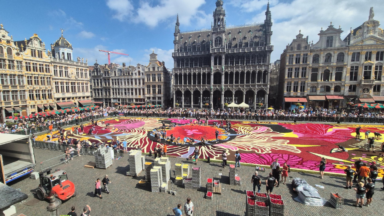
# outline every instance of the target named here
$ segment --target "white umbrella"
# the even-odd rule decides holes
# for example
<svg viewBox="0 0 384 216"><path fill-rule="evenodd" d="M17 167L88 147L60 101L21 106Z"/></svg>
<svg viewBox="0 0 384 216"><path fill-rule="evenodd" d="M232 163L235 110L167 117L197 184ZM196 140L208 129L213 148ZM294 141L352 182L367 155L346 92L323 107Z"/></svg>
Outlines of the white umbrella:
<svg viewBox="0 0 384 216"><path fill-rule="evenodd" d="M237 106L240 106L238 107L245 108L249 108L249 105L243 102Z"/></svg>
<svg viewBox="0 0 384 216"><path fill-rule="evenodd" d="M227 106L230 108L236 108L240 106L234 103L232 103Z"/></svg>

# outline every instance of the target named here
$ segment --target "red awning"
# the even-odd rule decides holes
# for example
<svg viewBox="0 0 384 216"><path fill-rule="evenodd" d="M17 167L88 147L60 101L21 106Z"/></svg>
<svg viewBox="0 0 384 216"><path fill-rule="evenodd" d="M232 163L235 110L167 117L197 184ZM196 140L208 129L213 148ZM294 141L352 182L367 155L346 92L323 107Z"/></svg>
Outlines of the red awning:
<svg viewBox="0 0 384 216"><path fill-rule="evenodd" d="M102 104L104 102L93 102L96 104Z"/></svg>
<svg viewBox="0 0 384 216"><path fill-rule="evenodd" d="M373 96L373 99L376 101L384 101L384 96Z"/></svg>
<svg viewBox="0 0 384 216"><path fill-rule="evenodd" d="M43 108L43 105L37 105L37 107L42 108Z"/></svg>
<svg viewBox="0 0 384 216"><path fill-rule="evenodd" d="M307 101L307 99L305 98L285 98L285 102L299 102L306 103Z"/></svg>
<svg viewBox="0 0 384 216"><path fill-rule="evenodd" d="M325 101L325 96L308 96L309 100L314 101Z"/></svg>
<svg viewBox="0 0 384 216"><path fill-rule="evenodd" d="M65 108L69 108L77 106L72 102L61 102L56 104L61 107L62 109Z"/></svg>
<svg viewBox="0 0 384 216"><path fill-rule="evenodd" d="M92 105L95 103L91 100L83 100L78 102L81 103L83 105Z"/></svg>
<svg viewBox="0 0 384 216"><path fill-rule="evenodd" d="M376 101L372 98L359 98L360 102L365 103L373 103Z"/></svg>
<svg viewBox="0 0 384 216"><path fill-rule="evenodd" d="M335 100L342 100L345 98L342 96L332 95L328 95L325 97L329 100L332 100L330 99Z"/></svg>

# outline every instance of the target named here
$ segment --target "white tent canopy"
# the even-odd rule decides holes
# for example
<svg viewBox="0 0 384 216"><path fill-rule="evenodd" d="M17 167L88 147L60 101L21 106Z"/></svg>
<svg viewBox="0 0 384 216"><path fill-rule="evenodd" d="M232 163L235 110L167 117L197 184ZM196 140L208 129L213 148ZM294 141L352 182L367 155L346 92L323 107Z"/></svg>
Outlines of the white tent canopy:
<svg viewBox="0 0 384 216"><path fill-rule="evenodd" d="M240 106L238 107L245 108L249 108L249 105L243 102L237 106Z"/></svg>
<svg viewBox="0 0 384 216"><path fill-rule="evenodd" d="M240 106L234 103L232 103L227 106L230 108L236 108Z"/></svg>

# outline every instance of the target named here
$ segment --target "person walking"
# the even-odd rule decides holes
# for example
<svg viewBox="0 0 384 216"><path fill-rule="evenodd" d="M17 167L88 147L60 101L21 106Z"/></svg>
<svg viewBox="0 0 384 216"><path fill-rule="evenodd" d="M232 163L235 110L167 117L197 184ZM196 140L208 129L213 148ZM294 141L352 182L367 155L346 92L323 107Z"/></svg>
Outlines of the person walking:
<svg viewBox="0 0 384 216"><path fill-rule="evenodd" d="M352 189L352 179L356 172L352 169L351 168L350 164L344 171L346 174L346 187L344 188L348 189Z"/></svg>
<svg viewBox="0 0 384 216"><path fill-rule="evenodd" d="M83 214L82 212L81 216L90 216L91 208L89 205L86 205L83 209Z"/></svg>
<svg viewBox="0 0 384 216"><path fill-rule="evenodd" d="M182 210L181 212L182 205L180 204L178 204L177 207L176 206L173 210L173 214L174 212L175 216L182 216Z"/></svg>
<svg viewBox="0 0 384 216"><path fill-rule="evenodd" d="M371 166L370 169L370 174L369 176L374 184L376 183L376 180L378 176L378 171L376 166Z"/></svg>
<svg viewBox="0 0 384 216"><path fill-rule="evenodd" d="M272 194L274 186L276 186L278 183L276 179L274 178L272 173L270 173L268 179L266 181L266 190L268 194Z"/></svg>
<svg viewBox="0 0 384 216"><path fill-rule="evenodd" d="M108 177L108 175L105 175L105 176L102 181L102 182L104 186L104 191L109 194L110 193L108 188L108 184L111 183L111 182Z"/></svg>
<svg viewBox="0 0 384 216"><path fill-rule="evenodd" d="M325 167L326 169L326 159L323 157L320 163L319 168L320 174L320 178L323 179L324 173Z"/></svg>
<svg viewBox="0 0 384 216"><path fill-rule="evenodd" d="M280 181L280 175L281 173L280 166L276 166L276 167L273 171L272 173L274 178L276 179L277 183L276 187L279 187Z"/></svg>
<svg viewBox="0 0 384 216"><path fill-rule="evenodd" d="M222 155L223 165L223 169L227 164L227 155L226 151L223 151Z"/></svg>
<svg viewBox="0 0 384 216"><path fill-rule="evenodd" d="M358 183L357 182L356 180L359 175L359 170L362 165L363 165L362 158L358 158L360 159L354 163L356 171L353 181L354 183Z"/></svg>
<svg viewBox="0 0 384 216"><path fill-rule="evenodd" d="M363 181L361 180L364 179L364 184L366 184L367 179L369 176L370 172L370 168L367 167L365 163L362 163L364 164L360 167L359 172L359 182Z"/></svg>
<svg viewBox="0 0 384 216"><path fill-rule="evenodd" d="M235 168L236 166L240 167L240 163L241 157L238 151L236 151L235 156Z"/></svg>
<svg viewBox="0 0 384 216"><path fill-rule="evenodd" d="M369 179L368 177L368 182L365 187L366 187L366 195L367 201L366 206L369 207L372 201L372 198L374 194L375 184L370 177Z"/></svg>
<svg viewBox="0 0 384 216"><path fill-rule="evenodd" d="M361 127L360 126L356 128L356 140L359 141L360 141L360 131Z"/></svg>
<svg viewBox="0 0 384 216"><path fill-rule="evenodd" d="M197 165L197 163L199 156L199 151L198 147L195 147L194 154L195 161L195 165Z"/></svg>
<svg viewBox="0 0 384 216"><path fill-rule="evenodd" d="M357 185L357 187L353 189L356 191L356 200L357 198L356 204L356 208L360 202L360 207L362 207L364 204L364 200L366 193L366 188L365 188L363 183L361 182L360 181Z"/></svg>
<svg viewBox="0 0 384 216"><path fill-rule="evenodd" d="M75 206L72 206L71 209L71 211L66 215L71 216L77 216L77 215L75 211Z"/></svg>
<svg viewBox="0 0 384 216"><path fill-rule="evenodd" d="M287 177L288 177L288 171L289 169L287 164L285 162L283 165L283 169L281 177L282 176L281 180L282 179L284 185L285 185Z"/></svg>
<svg viewBox="0 0 384 216"><path fill-rule="evenodd" d="M163 148L164 156L167 156L167 145L165 143Z"/></svg>
<svg viewBox="0 0 384 216"><path fill-rule="evenodd" d="M189 216L193 216L194 208L193 201L192 203L191 198L188 197L185 205L184 206L184 210L186 215Z"/></svg>
<svg viewBox="0 0 384 216"><path fill-rule="evenodd" d="M100 199L102 199L101 192L101 183L99 178L98 177L95 183L95 196L96 196L98 195Z"/></svg>
<svg viewBox="0 0 384 216"><path fill-rule="evenodd" d="M256 170L254 175L252 175L251 183L253 183L253 192L256 193L256 187L258 188L258 192L257 190L258 194L260 192L261 184L261 179L259 175L258 177L258 170L257 172Z"/></svg>
<svg viewBox="0 0 384 216"><path fill-rule="evenodd" d="M218 141L219 131L216 129L215 133L216 141L217 142Z"/></svg>

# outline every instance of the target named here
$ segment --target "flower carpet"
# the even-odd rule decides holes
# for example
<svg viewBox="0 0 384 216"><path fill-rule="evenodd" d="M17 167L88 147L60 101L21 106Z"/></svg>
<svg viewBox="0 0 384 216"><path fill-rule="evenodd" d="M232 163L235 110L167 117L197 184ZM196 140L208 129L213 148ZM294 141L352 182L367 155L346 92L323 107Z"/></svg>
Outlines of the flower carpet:
<svg viewBox="0 0 384 216"><path fill-rule="evenodd" d="M229 160L234 160L234 152L239 151L242 163L269 165L277 158L281 166L286 163L292 168L318 171L322 156L327 159L325 172L343 173L347 165L351 165L360 158L368 164L374 161L378 164L380 179L384 174L384 158L380 156L381 145L384 141L384 136L375 139L376 153L368 152L357 146L361 142L355 139L355 128L361 126L360 134L365 140L365 132L370 131L369 137L373 137L375 132L384 134L384 126L374 125L343 125L300 123L296 124L290 123L281 123L259 124L247 121L231 121L232 129L237 136L230 135L223 129L212 126L194 125L189 125L189 120L148 118L150 119L120 117L112 118L99 122L98 126L85 125L84 130L77 134L71 128L67 129L69 138L85 140L95 143L103 142L108 143L127 141L129 147L140 147L145 152L152 150L159 144L149 137L153 130L163 127L163 122L175 123L179 125L165 131L168 137L172 134L177 138L191 137L198 140L203 137L207 140L215 140L215 130L219 131L219 142L215 144L197 147L178 145L169 145L167 151L168 155L179 157L187 157L194 153L195 148L199 148L200 158L221 159L222 151L227 151ZM349 152L337 152L338 145L343 147ZM36 141L43 141L48 134L38 136ZM94 127L92 134L88 134L90 127ZM54 131L53 135L58 133Z"/></svg>

